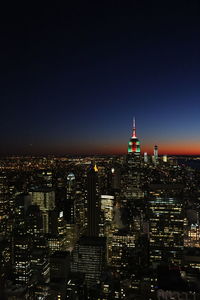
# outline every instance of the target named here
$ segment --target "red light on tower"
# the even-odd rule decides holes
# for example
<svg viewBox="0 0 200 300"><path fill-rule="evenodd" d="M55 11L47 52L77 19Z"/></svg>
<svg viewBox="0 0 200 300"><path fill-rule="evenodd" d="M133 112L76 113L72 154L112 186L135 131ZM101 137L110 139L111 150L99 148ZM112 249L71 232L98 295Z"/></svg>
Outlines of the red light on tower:
<svg viewBox="0 0 200 300"><path fill-rule="evenodd" d="M135 118L133 118L133 127L132 136L128 144L128 153L140 154L140 142L136 136L136 131Z"/></svg>

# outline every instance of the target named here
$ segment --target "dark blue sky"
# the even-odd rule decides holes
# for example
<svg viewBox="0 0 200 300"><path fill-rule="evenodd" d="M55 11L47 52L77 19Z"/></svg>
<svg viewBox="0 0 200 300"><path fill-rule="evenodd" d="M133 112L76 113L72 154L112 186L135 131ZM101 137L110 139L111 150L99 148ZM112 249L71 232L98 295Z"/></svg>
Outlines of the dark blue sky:
<svg viewBox="0 0 200 300"><path fill-rule="evenodd" d="M134 1L128 5L121 1L105 1L91 4L87 2L74 4L74 6L41 7L5 7L1 12L1 32L0 63L1 84L0 95L1 102L0 121L1 153L53 153L57 154L72 153L125 153L128 140L131 134L132 117L136 116L138 137L140 138L142 151L150 152L154 144L158 144L162 153L200 153L199 131L200 131L200 14L198 2L182 2L170 5L169 3L145 4L141 1Z"/></svg>

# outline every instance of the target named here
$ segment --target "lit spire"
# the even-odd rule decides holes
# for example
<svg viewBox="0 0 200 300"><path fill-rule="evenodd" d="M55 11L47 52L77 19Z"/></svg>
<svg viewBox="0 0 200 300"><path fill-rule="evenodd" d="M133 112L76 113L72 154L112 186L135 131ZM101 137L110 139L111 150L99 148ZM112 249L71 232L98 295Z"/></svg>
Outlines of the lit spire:
<svg viewBox="0 0 200 300"><path fill-rule="evenodd" d="M96 172L98 172L98 169L96 164L95 163L94 170Z"/></svg>
<svg viewBox="0 0 200 300"><path fill-rule="evenodd" d="M132 137L135 138L136 136L136 128L135 121L135 117L133 117L133 132Z"/></svg>

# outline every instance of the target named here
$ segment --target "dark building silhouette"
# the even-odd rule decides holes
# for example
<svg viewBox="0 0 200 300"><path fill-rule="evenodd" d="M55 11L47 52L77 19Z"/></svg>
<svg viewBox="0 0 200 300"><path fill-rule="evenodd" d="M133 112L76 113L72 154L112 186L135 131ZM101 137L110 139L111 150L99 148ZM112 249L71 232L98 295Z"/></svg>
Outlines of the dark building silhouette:
<svg viewBox="0 0 200 300"><path fill-rule="evenodd" d="M50 287L51 295L53 296L52 299L58 299L62 300L66 299L66 289L70 268L70 253L66 251L57 251L52 255L50 257Z"/></svg>

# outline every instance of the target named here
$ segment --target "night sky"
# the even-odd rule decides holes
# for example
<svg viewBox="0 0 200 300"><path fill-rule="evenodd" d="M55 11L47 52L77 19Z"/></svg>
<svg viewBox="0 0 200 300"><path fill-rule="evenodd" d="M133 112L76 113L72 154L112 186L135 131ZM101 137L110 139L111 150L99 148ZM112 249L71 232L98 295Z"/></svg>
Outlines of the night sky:
<svg viewBox="0 0 200 300"><path fill-rule="evenodd" d="M137 135L141 142L141 150L152 154L153 145L158 144L160 153L167 154L200 154L200 7L197 1L165 1L146 3L142 1L119 1L83 1L79 2L75 1L73 5L41 6L20 6L18 1L14 7L10 2L8 7L1 7L0 20L0 64L1 85L0 92L0 139L1 143L0 154L77 154L126 153L128 141L132 132L132 117L136 116Z"/></svg>

